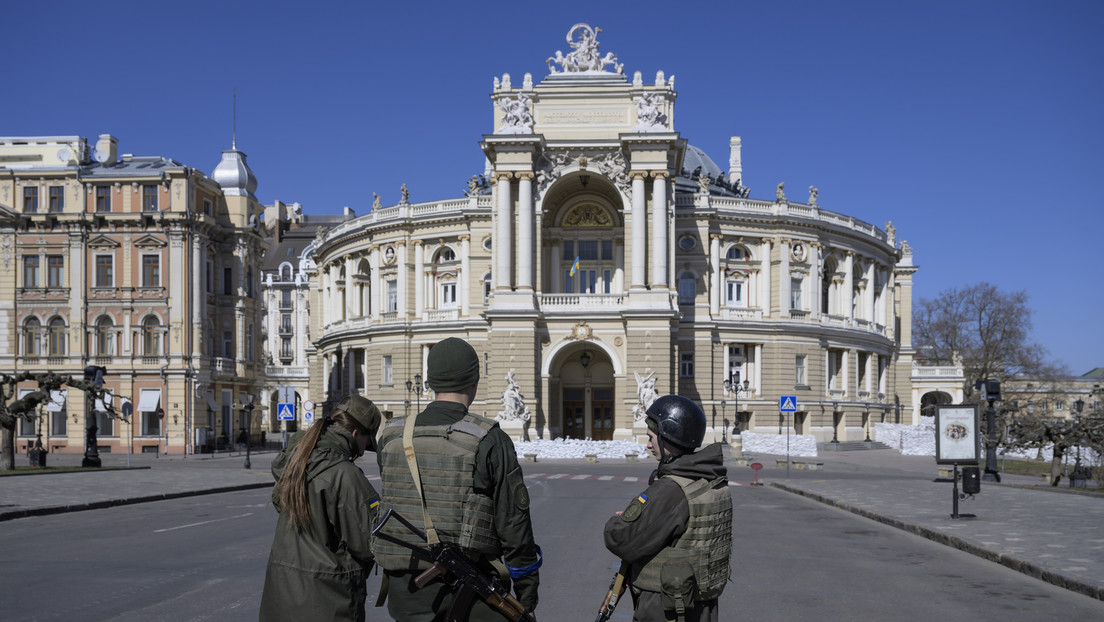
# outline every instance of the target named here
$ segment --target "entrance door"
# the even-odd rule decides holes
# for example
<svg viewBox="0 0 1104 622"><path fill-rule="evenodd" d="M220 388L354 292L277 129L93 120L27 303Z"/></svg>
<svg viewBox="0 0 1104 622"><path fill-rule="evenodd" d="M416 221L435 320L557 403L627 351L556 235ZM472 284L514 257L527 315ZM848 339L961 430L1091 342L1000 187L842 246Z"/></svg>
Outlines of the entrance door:
<svg viewBox="0 0 1104 622"><path fill-rule="evenodd" d="M585 432L585 423L584 419L585 405L583 401L565 401L563 411L563 433L566 438L584 439L586 435Z"/></svg>
<svg viewBox="0 0 1104 622"><path fill-rule="evenodd" d="M613 404L610 402L594 402L592 409L592 436L593 440L612 440L613 434Z"/></svg>

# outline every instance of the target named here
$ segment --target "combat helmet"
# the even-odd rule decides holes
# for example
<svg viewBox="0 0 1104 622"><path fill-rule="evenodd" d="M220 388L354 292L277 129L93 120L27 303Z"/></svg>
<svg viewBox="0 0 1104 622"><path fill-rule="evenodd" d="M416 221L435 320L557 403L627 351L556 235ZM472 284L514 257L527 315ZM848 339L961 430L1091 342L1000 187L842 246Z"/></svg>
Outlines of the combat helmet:
<svg viewBox="0 0 1104 622"><path fill-rule="evenodd" d="M646 417L653 422L652 428L660 438L686 453L692 451L702 444L706 429L706 419L703 411L693 401L678 395L668 395L657 398L646 412Z"/></svg>

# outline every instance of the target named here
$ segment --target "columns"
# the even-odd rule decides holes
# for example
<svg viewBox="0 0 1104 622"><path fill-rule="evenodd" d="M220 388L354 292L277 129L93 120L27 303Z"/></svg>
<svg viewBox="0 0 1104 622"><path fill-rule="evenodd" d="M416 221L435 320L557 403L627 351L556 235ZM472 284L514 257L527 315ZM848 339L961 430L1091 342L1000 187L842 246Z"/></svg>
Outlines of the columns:
<svg viewBox="0 0 1104 622"><path fill-rule="evenodd" d="M864 277L866 282L863 294L863 318L875 323L876 319L876 315L874 307L874 295L876 286L875 275L875 266L872 260L866 267Z"/></svg>
<svg viewBox="0 0 1104 622"><path fill-rule="evenodd" d="M853 322L854 318L853 289L854 284L853 279L853 272L854 252L847 251L845 259L845 271L844 282L842 290L842 306L849 324Z"/></svg>
<svg viewBox="0 0 1104 622"><path fill-rule="evenodd" d="M371 318L373 322L378 321L381 307L381 296L382 282L380 276L380 251L378 245L370 248L369 255L370 278Z"/></svg>
<svg viewBox="0 0 1104 622"><path fill-rule="evenodd" d="M534 276L534 241L535 237L532 183L533 174L529 172L518 173L518 262L517 287L521 290L533 290Z"/></svg>
<svg viewBox="0 0 1104 622"><path fill-rule="evenodd" d="M720 301L720 294L723 284L722 273L722 269L720 261L720 236L716 234L710 234L710 266L712 271L710 285L710 315L715 316L719 315ZM750 299L750 291L746 293Z"/></svg>
<svg viewBox="0 0 1104 622"><path fill-rule="evenodd" d="M780 242L780 268L778 277L779 293L779 305L780 317L786 318L790 316L791 303L790 302L791 292L789 263L791 242L789 239L783 238Z"/></svg>
<svg viewBox="0 0 1104 622"><path fill-rule="evenodd" d="M618 241L614 240L614 259L615 265L611 292L615 294L622 294L626 292L624 273L624 253L625 249L623 241Z"/></svg>
<svg viewBox="0 0 1104 622"><path fill-rule="evenodd" d="M192 325L190 329L193 335L192 348L192 355L198 359L202 351L202 341L201 337L203 328L202 321L205 316L204 308L206 293L206 282L205 267L203 263L205 254L198 235L193 234L191 254L192 264L192 271L191 284L188 289L191 297L192 307ZM72 289L74 292L83 290ZM276 334L276 331L271 331L271 334ZM69 259L73 258L72 252ZM78 315L70 315L74 318Z"/></svg>
<svg viewBox="0 0 1104 622"><path fill-rule="evenodd" d="M414 240L414 250L415 260L414 264L415 306L415 317L418 321L423 319L425 304L425 292L426 276L424 266L424 248L422 240Z"/></svg>
<svg viewBox="0 0 1104 622"><path fill-rule="evenodd" d="M407 311L407 268L406 245L404 240L395 245L397 269L397 295L398 299L397 310L397 317L405 320Z"/></svg>
<svg viewBox="0 0 1104 622"><path fill-rule="evenodd" d="M344 287L345 291L344 300L344 317L346 320L351 319L356 316L356 289L354 283L354 275L356 267L356 259L352 254L345 257L345 280Z"/></svg>
<svg viewBox="0 0 1104 622"><path fill-rule="evenodd" d="M751 392L761 394L762 380L762 373L763 361L762 354L763 346L761 343L755 345L754 363L754 369L753 376L753 387L751 388Z"/></svg>
<svg viewBox="0 0 1104 622"><path fill-rule="evenodd" d="M563 289L561 272L562 240L553 240L550 247L551 255L549 259L550 282L550 293L562 293Z"/></svg>
<svg viewBox="0 0 1104 622"><path fill-rule="evenodd" d="M818 320L825 310L822 309L823 291L823 277L825 248L819 244L812 244L812 250L816 253L815 267L811 276L814 282L812 287L814 300L810 303L811 315L814 320Z"/></svg>
<svg viewBox="0 0 1104 622"><path fill-rule="evenodd" d="M857 362L858 358L853 349L842 350L841 381L844 397L850 398L855 394L851 390L849 368L852 360Z"/></svg>
<svg viewBox="0 0 1104 622"><path fill-rule="evenodd" d="M461 317L466 317L470 315L471 288L472 277L470 259L470 235L460 235L461 257L460 292L458 292L460 299L461 312L460 313Z"/></svg>
<svg viewBox="0 0 1104 622"><path fill-rule="evenodd" d="M760 304L764 318L770 317L772 311L770 287L771 279L771 240L767 238L763 238L760 245L761 263L759 284L760 288L759 294Z"/></svg>
<svg viewBox="0 0 1104 622"><path fill-rule="evenodd" d="M650 276L650 284L652 288L667 286L667 260L668 238L667 232L668 222L666 179L666 172L657 172L653 180L652 197L652 242L650 247L652 260L652 272Z"/></svg>
<svg viewBox="0 0 1104 622"><path fill-rule="evenodd" d="M647 283L645 270L647 253L645 177L645 173L632 173L632 205L631 209L632 223L631 229L632 251L632 260L630 276L630 286L634 289L643 289Z"/></svg>
<svg viewBox="0 0 1104 622"><path fill-rule="evenodd" d="M494 252L496 258L494 276L496 290L509 290L513 289L512 268L513 245L512 236L512 191L509 173L499 173L496 182L497 204L497 233L494 240Z"/></svg>

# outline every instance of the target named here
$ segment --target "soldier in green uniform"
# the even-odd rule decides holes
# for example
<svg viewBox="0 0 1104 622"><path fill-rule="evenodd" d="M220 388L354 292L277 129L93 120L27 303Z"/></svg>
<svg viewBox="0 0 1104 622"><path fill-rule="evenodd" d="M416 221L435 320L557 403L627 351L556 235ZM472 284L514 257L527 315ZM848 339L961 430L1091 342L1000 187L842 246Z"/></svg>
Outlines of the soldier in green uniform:
<svg viewBox="0 0 1104 622"><path fill-rule="evenodd" d="M529 613L537 607L541 550L535 545L529 509L530 500L512 442L495 421L467 412L477 392L480 375L480 359L472 346L460 338L448 338L433 346L427 358L428 383L437 396L421 413L391 421L380 435L378 455L384 502L427 534L428 539L457 544L478 567L513 587L514 594ZM386 570L381 598L386 598L389 615L398 622L429 622L451 607L454 593L439 577L419 590L413 579L431 566L401 546L377 538L372 541L376 560ZM463 620L499 622L505 618L477 597ZM395 521L389 521L383 528L387 534L423 548L427 546Z"/></svg>
<svg viewBox="0 0 1104 622"><path fill-rule="evenodd" d="M647 450L660 461L647 489L633 500L624 511L607 520L604 534L607 548L629 565L627 577L634 604L634 622L692 621L719 621L718 600L730 575L732 503L720 443L715 443L695 452L705 436L706 420L703 411L690 400L676 395L659 397L646 411L649 439Z"/></svg>

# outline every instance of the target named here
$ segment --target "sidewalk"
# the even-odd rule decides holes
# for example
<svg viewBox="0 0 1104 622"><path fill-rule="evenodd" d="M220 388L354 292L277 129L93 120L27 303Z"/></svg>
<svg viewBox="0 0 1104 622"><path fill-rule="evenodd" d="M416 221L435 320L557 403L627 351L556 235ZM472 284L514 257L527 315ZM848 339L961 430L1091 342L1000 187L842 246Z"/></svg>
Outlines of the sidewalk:
<svg viewBox="0 0 1104 622"><path fill-rule="evenodd" d="M759 472L759 482L858 514L973 554L1059 586L1104 600L1104 495L1047 486L1038 478L1003 474L1001 483L982 481L980 494L959 501L959 519L952 519L953 484L950 478L940 478L933 457L901 456L895 449L824 453L816 458L792 458L789 478L784 467L777 467L775 461L785 456L754 455L765 468ZM822 472L792 469L792 461L822 462ZM730 480L739 482L745 471L748 482L753 478L751 468L730 467Z"/></svg>
<svg viewBox="0 0 1104 622"><path fill-rule="evenodd" d="M759 482L840 508L974 554L1068 589L1104 600L1104 495L1081 493L1042 485L1041 479L1006 475L1000 484L983 481L979 495L959 502L960 519L952 519L952 481L938 477L938 468L932 457L900 456L894 449L824 453L816 458L796 458L792 461L823 462L823 471L791 470L788 479L785 467L777 467L775 461L785 456L761 455L748 456L766 467L758 473ZM127 455L101 454L103 468L75 472L0 477L0 521L186 496L270 487L273 483L269 470L275 452L251 453L251 469L244 469L245 454L188 456L132 455L130 469L126 469ZM729 480L740 485L752 482L754 475L750 468L738 466L729 458ZM79 466L83 456L79 454L48 454L49 466ZM362 465L367 472L373 465L366 462Z"/></svg>

